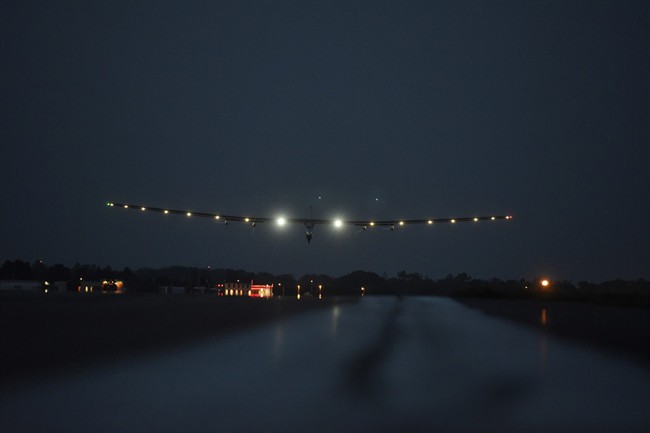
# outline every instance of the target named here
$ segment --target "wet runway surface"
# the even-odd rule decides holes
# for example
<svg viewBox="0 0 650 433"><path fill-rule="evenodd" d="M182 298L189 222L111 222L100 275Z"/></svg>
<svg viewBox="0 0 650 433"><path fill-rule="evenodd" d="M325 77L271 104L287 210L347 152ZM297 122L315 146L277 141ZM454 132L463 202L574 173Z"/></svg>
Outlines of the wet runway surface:
<svg viewBox="0 0 650 433"><path fill-rule="evenodd" d="M186 345L130 357L124 356L75 372L57 374L2 391L0 398L0 431L145 431L166 432L199 431L355 432L432 431L592 431L647 431L650 426L650 370L625 360L488 315L447 298L424 298L364 297L357 303L335 303L299 315L275 318L250 328L220 334Z"/></svg>

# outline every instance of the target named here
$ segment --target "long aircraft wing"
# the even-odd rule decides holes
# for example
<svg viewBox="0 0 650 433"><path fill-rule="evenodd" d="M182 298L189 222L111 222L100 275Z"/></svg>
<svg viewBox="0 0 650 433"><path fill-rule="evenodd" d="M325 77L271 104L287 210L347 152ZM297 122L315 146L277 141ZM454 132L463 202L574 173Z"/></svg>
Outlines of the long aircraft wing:
<svg viewBox="0 0 650 433"><path fill-rule="evenodd" d="M362 227L365 229L373 227L387 227L394 228L412 224L429 224L488 221L503 220L511 220L513 216L507 215L473 216L469 217L441 218L409 219L379 220L351 220L308 218L290 218L278 217L274 218L268 217L231 215L224 214L154 207L132 204L110 202L106 204L110 207L137 210L143 212L155 212L167 214L183 215L187 217L201 217L214 219L226 224L230 222L241 222L255 225L259 223L270 222L275 222L281 225L288 223L299 223L307 225L330 224L338 227L345 224Z"/></svg>

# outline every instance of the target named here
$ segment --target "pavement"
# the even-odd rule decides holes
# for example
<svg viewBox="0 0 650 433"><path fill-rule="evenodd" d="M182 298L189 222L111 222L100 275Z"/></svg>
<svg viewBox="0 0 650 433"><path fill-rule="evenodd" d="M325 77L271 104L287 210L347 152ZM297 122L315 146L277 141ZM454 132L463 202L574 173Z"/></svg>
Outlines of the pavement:
<svg viewBox="0 0 650 433"><path fill-rule="evenodd" d="M184 345L109 359L83 369L48 375L1 391L0 398L0 431L5 432L209 432L392 432L396 431L529 432L650 432L650 370L625 359L494 317L448 298L420 297L366 297L355 303L334 303L302 314L276 318L245 329L234 329Z"/></svg>

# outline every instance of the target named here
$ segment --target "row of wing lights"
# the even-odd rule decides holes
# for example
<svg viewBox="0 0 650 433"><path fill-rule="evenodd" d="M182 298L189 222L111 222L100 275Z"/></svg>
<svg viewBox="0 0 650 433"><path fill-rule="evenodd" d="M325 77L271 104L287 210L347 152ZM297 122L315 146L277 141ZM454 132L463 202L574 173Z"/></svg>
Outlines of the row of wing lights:
<svg viewBox="0 0 650 433"><path fill-rule="evenodd" d="M344 225L344 221L340 219L334 219L333 224L336 228L340 228ZM285 217L280 217L276 219L276 223L280 226L286 225L287 221ZM250 223L251 219L247 217L242 220L247 223ZM372 227L376 225L374 221L371 221L367 224ZM399 221L397 225L402 226L406 225L404 221ZM219 220L221 219L221 215L215 215L213 219ZM191 217L193 213L189 212L185 212L187 217ZM426 224L432 224L435 222L433 220L429 219ZM474 217L473 219L474 223L479 221L479 217ZM169 214L170 210L163 210L163 214ZM508 220L512 219L512 216L507 216L504 218ZM450 222L453 223L457 223L456 219L451 219ZM141 211L147 211L146 207L141 207ZM108 203L109 206L113 207L115 203ZM125 209L129 208L129 205L123 205ZM489 219L494 221L496 218L494 216ZM253 225L256 221L252 221Z"/></svg>

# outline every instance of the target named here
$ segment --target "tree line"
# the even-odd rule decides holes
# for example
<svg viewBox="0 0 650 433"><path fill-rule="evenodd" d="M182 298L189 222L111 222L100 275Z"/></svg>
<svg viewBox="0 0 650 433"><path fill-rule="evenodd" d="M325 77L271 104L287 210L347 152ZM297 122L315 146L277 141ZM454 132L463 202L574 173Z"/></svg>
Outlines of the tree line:
<svg viewBox="0 0 650 433"><path fill-rule="evenodd" d="M0 280L13 280L66 281L68 290L75 291L80 281L122 280L129 292L157 292L164 286L213 288L219 284L237 282L263 284L274 284L274 294L290 296L297 294L299 289L302 294L349 295L431 295L467 297L565 300L569 301L588 301L611 304L650 306L650 282L641 279L632 281L616 280L599 283L583 281L576 284L570 281L555 281L546 286L541 285L542 279L477 279L464 272L435 280L417 273L402 271L391 277L367 271L359 270L337 277L321 274L306 274L297 278L291 274L276 275L266 272L252 272L241 269L218 269L181 266L172 266L155 269L145 268L133 270L128 267L122 269L77 263L70 268L60 264L48 265L39 259L31 263L20 260L6 260L0 269Z"/></svg>

